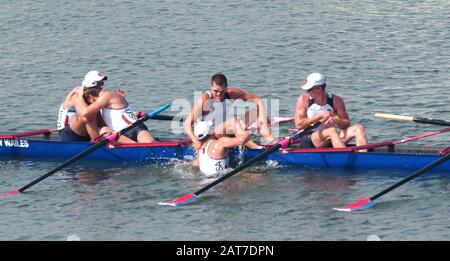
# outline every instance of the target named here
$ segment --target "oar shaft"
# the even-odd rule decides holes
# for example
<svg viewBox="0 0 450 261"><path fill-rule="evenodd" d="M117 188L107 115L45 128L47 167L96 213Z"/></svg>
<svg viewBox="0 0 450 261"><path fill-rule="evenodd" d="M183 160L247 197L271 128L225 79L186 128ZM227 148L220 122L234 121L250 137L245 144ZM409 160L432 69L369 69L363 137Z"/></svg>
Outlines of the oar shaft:
<svg viewBox="0 0 450 261"><path fill-rule="evenodd" d="M88 149L77 155L66 161L59 166L46 173L46 174L36 179L35 180L19 189L17 190L21 193L30 187L38 183L43 180L52 175L58 171L70 165L74 162L84 157L91 152L96 150L100 147L106 145L109 141L106 139L92 146Z"/></svg>
<svg viewBox="0 0 450 261"><path fill-rule="evenodd" d="M414 117L413 121L416 122L431 124L438 125L446 126L450 126L450 122L442 120L438 120L427 118Z"/></svg>
<svg viewBox="0 0 450 261"><path fill-rule="evenodd" d="M377 194L371 197L370 200L374 200L389 192L398 187L419 176L438 166L443 163L450 159L450 154L446 154L446 155L431 163L421 169L418 170L409 176L400 181L384 190Z"/></svg>

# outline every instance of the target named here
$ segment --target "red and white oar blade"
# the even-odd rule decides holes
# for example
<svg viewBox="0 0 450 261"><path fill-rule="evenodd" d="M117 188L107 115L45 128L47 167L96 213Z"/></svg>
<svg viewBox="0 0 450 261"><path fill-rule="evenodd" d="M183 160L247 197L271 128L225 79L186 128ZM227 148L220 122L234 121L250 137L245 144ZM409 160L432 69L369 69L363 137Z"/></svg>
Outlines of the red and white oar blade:
<svg viewBox="0 0 450 261"><path fill-rule="evenodd" d="M352 211L363 210L370 208L371 206L375 204L376 203L369 198L365 198L365 199L360 200L346 206L338 208L332 208L335 210L340 211L344 211L348 212Z"/></svg>
<svg viewBox="0 0 450 261"><path fill-rule="evenodd" d="M17 190L13 190L7 193L0 193L0 197L6 196L10 196L21 193Z"/></svg>
<svg viewBox="0 0 450 261"><path fill-rule="evenodd" d="M189 204L199 199L201 197L193 193L190 194L187 194L181 197L175 199L169 202L159 202L158 205L175 206L179 206Z"/></svg>

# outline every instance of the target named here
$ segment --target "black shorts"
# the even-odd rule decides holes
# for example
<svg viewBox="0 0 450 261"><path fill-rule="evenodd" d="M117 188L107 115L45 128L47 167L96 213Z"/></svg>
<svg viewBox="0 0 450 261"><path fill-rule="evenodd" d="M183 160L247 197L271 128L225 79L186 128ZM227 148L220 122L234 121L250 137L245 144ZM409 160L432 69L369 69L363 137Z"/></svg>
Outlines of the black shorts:
<svg viewBox="0 0 450 261"><path fill-rule="evenodd" d="M300 140L299 144L300 148L316 148L313 143L311 139L311 137L312 133L305 135L304 136L300 138Z"/></svg>
<svg viewBox="0 0 450 261"><path fill-rule="evenodd" d="M66 127L58 132L58 134L61 140L66 141L90 141L90 137L88 135L84 136L81 136L74 132L70 127L71 126L66 126Z"/></svg>
<svg viewBox="0 0 450 261"><path fill-rule="evenodd" d="M123 135L135 141L137 141L137 137L140 132L143 131L148 131L148 129L145 124L143 124L143 123L139 125L124 133Z"/></svg>

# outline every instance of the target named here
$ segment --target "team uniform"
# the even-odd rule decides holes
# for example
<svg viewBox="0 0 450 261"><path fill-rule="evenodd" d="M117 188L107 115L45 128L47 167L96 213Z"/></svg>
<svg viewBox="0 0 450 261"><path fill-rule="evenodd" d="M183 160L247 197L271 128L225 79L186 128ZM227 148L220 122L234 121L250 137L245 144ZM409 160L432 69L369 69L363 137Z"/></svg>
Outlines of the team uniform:
<svg viewBox="0 0 450 261"><path fill-rule="evenodd" d="M129 106L122 109L114 109L104 108L100 111L103 119L108 128L115 132L117 132L127 127L137 121L138 119L133 110ZM137 137L140 132L145 130L148 131L148 128L143 124L141 124L123 134L125 136L137 142Z"/></svg>
<svg viewBox="0 0 450 261"><path fill-rule="evenodd" d="M61 140L66 141L90 141L90 137L88 135L82 136L79 135L73 131L70 127L70 122L76 115L76 113L75 108L65 108L61 105L58 112L57 126L58 134Z"/></svg>
<svg viewBox="0 0 450 261"><path fill-rule="evenodd" d="M215 128L216 127L222 123L228 120L228 114L235 100L230 98L228 93L225 94L225 99L222 101L218 101L214 99L210 91L206 91L210 100L212 102L210 110L202 112L203 116L202 114L201 120L204 121L211 121L213 125L211 127L211 132L213 132Z"/></svg>
<svg viewBox="0 0 450 261"><path fill-rule="evenodd" d="M63 108L63 107L62 103L61 105L58 112L57 126L57 130L59 131L64 129L65 127L69 126L69 124L72 119L72 118L76 116L76 112L75 108Z"/></svg>
<svg viewBox="0 0 450 261"><path fill-rule="evenodd" d="M307 112L307 116L308 118L312 118L313 117L319 113L324 112L334 112L333 99L333 94L327 94L327 101L325 105L320 105L316 104L314 100L310 97L309 99ZM303 136L300 140L300 147L303 148L315 148L315 147L311 139L312 132L307 135ZM316 128L312 131L319 131L325 128L324 125L321 125Z"/></svg>
<svg viewBox="0 0 450 261"><path fill-rule="evenodd" d="M229 162L229 156L223 159L212 159L208 154L208 149L210 144L212 140L209 140L207 144L200 149L199 154L199 165L201 172L208 176L216 176L221 174L228 168Z"/></svg>

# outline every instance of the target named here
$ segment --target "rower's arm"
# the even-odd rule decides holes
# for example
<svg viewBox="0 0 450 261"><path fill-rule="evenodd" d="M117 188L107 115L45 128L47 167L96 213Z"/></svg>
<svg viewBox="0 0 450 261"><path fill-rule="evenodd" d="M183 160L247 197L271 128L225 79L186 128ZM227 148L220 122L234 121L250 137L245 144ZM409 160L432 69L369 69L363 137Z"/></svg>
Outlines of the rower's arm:
<svg viewBox="0 0 450 261"><path fill-rule="evenodd" d="M321 120L320 114L310 118L307 117L307 103L308 97L304 95L302 95L298 97L296 105L295 118L295 127L298 129L303 129Z"/></svg>
<svg viewBox="0 0 450 261"><path fill-rule="evenodd" d="M248 92L247 92L235 87L228 87L228 92L231 98L236 99L241 99L245 101L251 101L255 103L257 107L259 120L260 121L267 125L267 121L266 112L263 104L261 99L258 95Z"/></svg>
<svg viewBox="0 0 450 261"><path fill-rule="evenodd" d="M203 105L205 97L203 97L207 94L202 94L202 95L197 101L194 105L187 117L184 123L184 129L187 136L193 141L194 145L194 146L197 150L197 146L201 145L200 141L196 138L194 133L193 126L194 123L202 114Z"/></svg>
<svg viewBox="0 0 450 261"><path fill-rule="evenodd" d="M231 148L245 144L248 140L249 141L251 136L249 132L247 131L242 134L238 135L237 135L234 137L223 137L218 140L221 145L225 148Z"/></svg>
<svg viewBox="0 0 450 261"><path fill-rule="evenodd" d="M78 116L84 121L87 122L91 120L93 118L99 113L101 109L106 107L109 103L110 97L110 93L104 93L98 97L96 101L89 105L87 105L83 97L83 92L81 89L76 96L74 105Z"/></svg>
<svg viewBox="0 0 450 261"><path fill-rule="evenodd" d="M342 131L350 126L350 120L348 115L346 111L345 105L343 101L339 96L333 95L333 100L334 108L336 112L336 123L339 127Z"/></svg>

